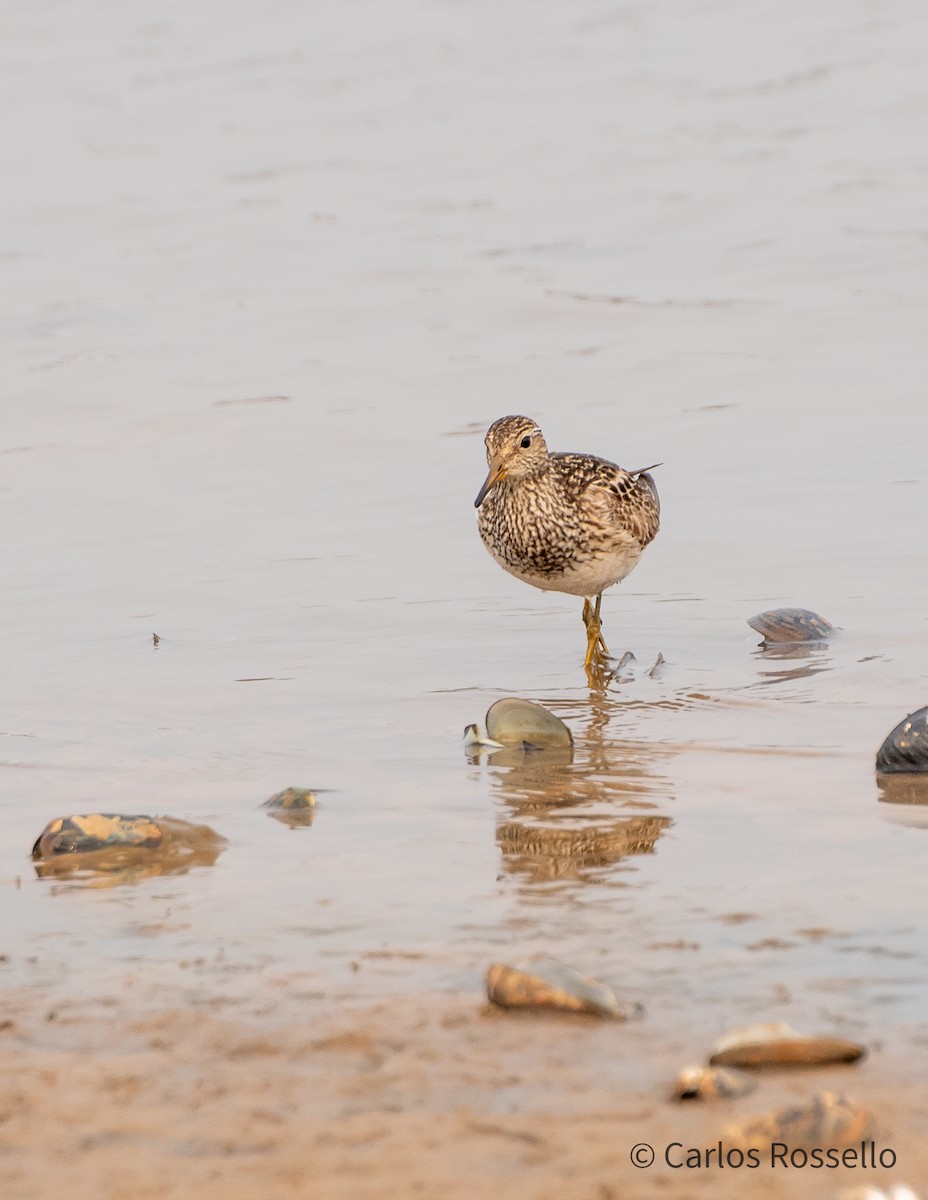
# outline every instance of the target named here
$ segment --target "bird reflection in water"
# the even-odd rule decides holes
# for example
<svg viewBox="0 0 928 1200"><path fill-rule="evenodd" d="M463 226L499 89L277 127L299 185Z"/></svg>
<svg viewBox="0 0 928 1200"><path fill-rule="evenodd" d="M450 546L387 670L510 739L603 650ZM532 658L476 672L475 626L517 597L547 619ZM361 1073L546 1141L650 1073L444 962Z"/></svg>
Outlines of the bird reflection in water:
<svg viewBox="0 0 928 1200"><path fill-rule="evenodd" d="M585 729L574 728L574 746L546 750L508 747L487 752L475 747L468 753L472 762L484 762L493 769L493 785L507 812L497 825L496 838L506 871L531 884L554 881L602 881L611 877L619 863L631 856L653 853L658 838L673 822L657 811L668 795L669 782L655 771L655 761L671 750L608 735L607 727L617 708L602 694L580 703L567 701L558 704L559 714L569 718L571 709L588 717ZM634 810L617 816L616 809Z"/></svg>

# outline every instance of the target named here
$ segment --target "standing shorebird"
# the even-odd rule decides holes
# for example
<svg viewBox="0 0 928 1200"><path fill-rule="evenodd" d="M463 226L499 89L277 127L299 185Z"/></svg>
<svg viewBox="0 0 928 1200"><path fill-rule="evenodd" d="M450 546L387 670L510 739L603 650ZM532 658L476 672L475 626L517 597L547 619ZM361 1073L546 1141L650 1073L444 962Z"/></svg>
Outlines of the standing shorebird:
<svg viewBox="0 0 928 1200"><path fill-rule="evenodd" d="M584 664L590 684L600 683L608 649L602 637L601 606L603 591L624 579L634 569L643 550L658 533L660 508L657 490L648 468L631 472L594 455L549 452L539 426L529 417L514 415L500 418L491 425L485 437L489 472L475 500L480 536L493 558L510 574L538 588L584 597L583 618L587 633L587 650Z"/></svg>

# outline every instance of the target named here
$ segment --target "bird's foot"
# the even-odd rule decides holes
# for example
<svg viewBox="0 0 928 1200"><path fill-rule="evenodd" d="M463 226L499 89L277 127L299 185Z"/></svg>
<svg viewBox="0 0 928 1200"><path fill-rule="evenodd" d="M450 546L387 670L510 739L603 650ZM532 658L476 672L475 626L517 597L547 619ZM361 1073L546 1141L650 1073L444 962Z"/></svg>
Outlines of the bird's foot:
<svg viewBox="0 0 928 1200"><path fill-rule="evenodd" d="M587 661L589 660L591 651L590 647L593 636L591 630L595 628L595 639L598 644L597 652L606 658L610 657L610 652L602 634L602 625L599 613L601 600L601 595L594 606L586 597L584 603L582 618L587 631L588 638ZM584 664L589 665L588 661Z"/></svg>
<svg viewBox="0 0 928 1200"><path fill-rule="evenodd" d="M587 627L587 636L588 642L584 665L589 686L597 690L604 690L608 685L614 673L608 669L607 655L608 651L601 636L598 622L590 622Z"/></svg>

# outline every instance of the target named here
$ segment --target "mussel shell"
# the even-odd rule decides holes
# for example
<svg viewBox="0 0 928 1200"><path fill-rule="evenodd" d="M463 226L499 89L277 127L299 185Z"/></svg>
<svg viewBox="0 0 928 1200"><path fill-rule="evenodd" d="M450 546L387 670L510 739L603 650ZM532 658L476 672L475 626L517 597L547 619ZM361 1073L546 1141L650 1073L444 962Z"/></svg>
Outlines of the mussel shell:
<svg viewBox="0 0 928 1200"><path fill-rule="evenodd" d="M768 1149L772 1142L781 1142L792 1148L834 1147L839 1149L857 1145L861 1140L874 1138L877 1133L876 1123L871 1112L854 1102L832 1092L823 1092L813 1096L809 1103L776 1111L730 1127L724 1134L724 1140L745 1149Z"/></svg>
<svg viewBox="0 0 928 1200"><path fill-rule="evenodd" d="M572 746L572 736L566 724L542 706L523 699L508 697L495 702L486 713L486 725L488 738L505 746L520 746L544 749Z"/></svg>
<svg viewBox="0 0 928 1200"><path fill-rule="evenodd" d="M263 807L281 810L294 810L298 811L312 809L316 804L316 795L310 790L290 787L274 795L262 803Z"/></svg>
<svg viewBox="0 0 928 1200"><path fill-rule="evenodd" d="M115 847L150 849L158 848L164 840L164 830L149 816L132 816L104 813L93 813L54 819L49 823L39 836L32 849L32 859L47 859L62 855L94 852Z"/></svg>
<svg viewBox="0 0 928 1200"><path fill-rule="evenodd" d="M702 1100L731 1099L750 1093L757 1085L756 1080L745 1072L725 1067L692 1066L681 1070L677 1077L671 1095L673 1099L686 1100Z"/></svg>
<svg viewBox="0 0 928 1200"><path fill-rule="evenodd" d="M876 772L888 774L912 774L928 772L928 705L910 714L891 731L882 744L876 755Z"/></svg>
<svg viewBox="0 0 928 1200"><path fill-rule="evenodd" d="M766 643L794 643L826 640L834 631L834 627L824 618L812 611L799 608L781 608L758 613L746 622L761 635Z"/></svg>
<svg viewBox="0 0 928 1200"><path fill-rule="evenodd" d="M866 1049L857 1043L830 1037L803 1037L785 1024L772 1023L752 1026L732 1031L717 1042L709 1059L710 1065L717 1066L757 1068L771 1066L811 1066L855 1061L865 1055Z"/></svg>
<svg viewBox="0 0 928 1200"><path fill-rule="evenodd" d="M546 955L535 955L513 966L498 963L490 966L486 978L487 995L490 1001L500 1007L511 1009L551 1010L600 1016L625 1021L632 1013L620 1003L612 989L591 977L584 976L575 970Z"/></svg>

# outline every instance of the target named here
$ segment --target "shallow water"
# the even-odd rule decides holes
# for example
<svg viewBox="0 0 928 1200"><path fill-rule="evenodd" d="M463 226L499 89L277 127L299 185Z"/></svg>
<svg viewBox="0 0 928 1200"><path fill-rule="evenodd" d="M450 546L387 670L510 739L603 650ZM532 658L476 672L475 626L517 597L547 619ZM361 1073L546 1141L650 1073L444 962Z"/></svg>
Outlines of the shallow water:
<svg viewBox="0 0 928 1200"><path fill-rule="evenodd" d="M880 803L872 759L886 731L928 697L925 454L924 12L916 3L519 5L399 3L227 5L218 28L207 5L163 4L157 20L85 1L8 7L0 47L0 112L12 185L0 194L4 632L0 883L7 985L32 989L42 1003L193 1004L278 1017L394 993L477 991L487 962L541 949L610 980L659 1018L713 1034L732 1019L784 1016L817 1028L853 1024L864 1041L923 1022L928 963L917 806ZM553 449L590 450L633 467L658 460L665 527L633 576L604 600L606 640L637 657L602 697L584 688L579 602L534 592L502 574L479 545L471 502L485 472L481 434L492 419L513 410L538 418ZM164 814L213 826L230 844L213 867L101 890L36 879L28 849L51 817L94 811ZM469 759L459 738L495 699L514 693L548 704L574 731L573 762ZM760 651L746 618L779 604L812 607L842 629L827 648ZM320 789L313 826L293 831L270 819L260 802L288 785Z"/></svg>

